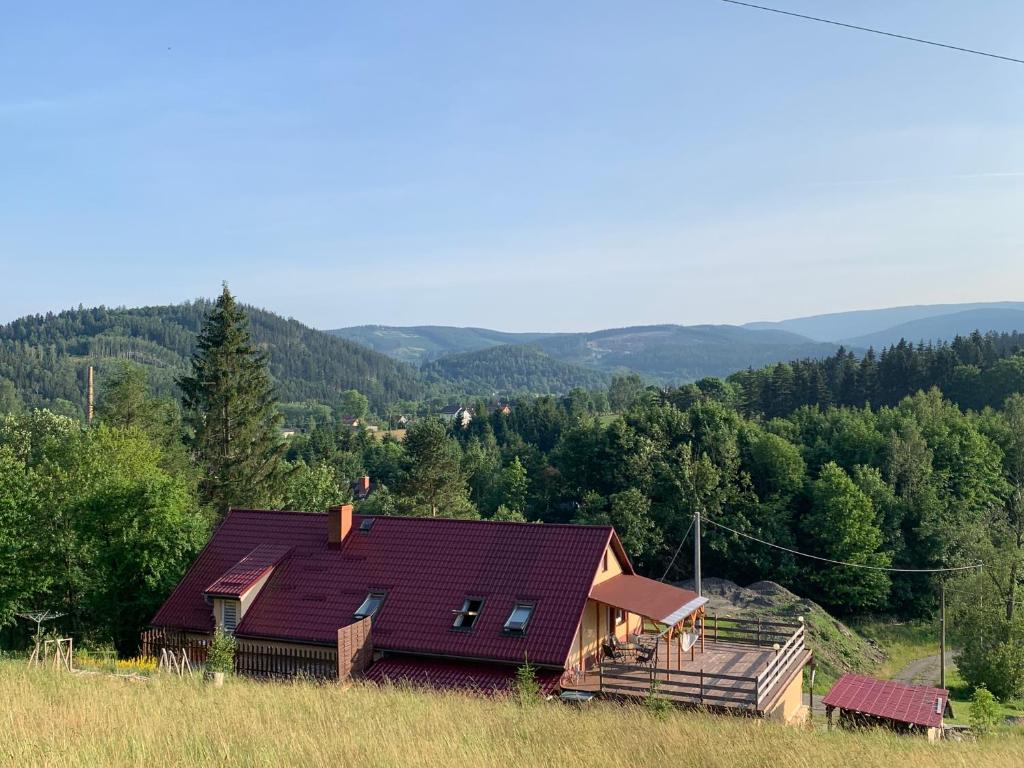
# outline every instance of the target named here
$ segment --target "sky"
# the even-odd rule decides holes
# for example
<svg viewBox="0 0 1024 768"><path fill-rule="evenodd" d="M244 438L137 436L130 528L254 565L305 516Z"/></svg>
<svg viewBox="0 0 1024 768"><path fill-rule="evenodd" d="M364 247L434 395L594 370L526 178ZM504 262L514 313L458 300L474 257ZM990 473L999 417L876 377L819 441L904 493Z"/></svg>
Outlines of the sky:
<svg viewBox="0 0 1024 768"><path fill-rule="evenodd" d="M737 323L898 304L1024 299L1024 66L745 9L713 0L658 2L387 2L114 3L98 1L8 4L0 24L0 321L80 305L139 306L215 296L224 280L241 300L325 329L371 323L471 325L514 331L569 331L652 323ZM1024 59L1024 3L1013 0L773 0L778 7Z"/></svg>

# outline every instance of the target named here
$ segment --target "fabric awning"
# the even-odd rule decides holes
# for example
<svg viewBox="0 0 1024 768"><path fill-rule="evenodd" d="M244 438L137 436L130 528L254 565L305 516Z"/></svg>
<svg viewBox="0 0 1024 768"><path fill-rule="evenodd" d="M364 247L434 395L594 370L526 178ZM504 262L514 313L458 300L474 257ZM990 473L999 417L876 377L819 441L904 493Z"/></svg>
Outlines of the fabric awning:
<svg viewBox="0 0 1024 768"><path fill-rule="evenodd" d="M708 598L699 596L694 592L669 585L636 575L620 574L593 586L590 593L592 599L671 626L690 615L708 602Z"/></svg>

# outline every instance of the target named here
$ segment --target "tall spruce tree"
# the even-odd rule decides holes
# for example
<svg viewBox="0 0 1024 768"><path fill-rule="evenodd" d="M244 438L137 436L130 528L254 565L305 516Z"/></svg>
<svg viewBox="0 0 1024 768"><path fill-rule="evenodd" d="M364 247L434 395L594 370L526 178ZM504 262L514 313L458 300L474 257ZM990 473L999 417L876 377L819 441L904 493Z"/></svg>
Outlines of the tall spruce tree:
<svg viewBox="0 0 1024 768"><path fill-rule="evenodd" d="M285 481L285 467L282 460L287 447L279 435L282 419L277 407L274 386L268 371L266 359L251 343L247 317L226 286L207 317L197 340L197 347L192 359L192 375L179 379L186 420L192 430L192 448L203 470L201 485L203 498L222 515L232 506L276 506L281 502Z"/></svg>

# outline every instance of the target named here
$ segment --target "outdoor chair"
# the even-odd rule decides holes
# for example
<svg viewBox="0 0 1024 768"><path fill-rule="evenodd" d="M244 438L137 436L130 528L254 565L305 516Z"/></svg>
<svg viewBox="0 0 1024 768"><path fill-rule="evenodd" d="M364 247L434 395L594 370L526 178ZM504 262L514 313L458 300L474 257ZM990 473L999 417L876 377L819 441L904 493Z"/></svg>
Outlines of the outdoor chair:
<svg viewBox="0 0 1024 768"><path fill-rule="evenodd" d="M602 644L602 650L605 658L619 662L624 662L628 660L627 654L627 650L623 648L616 638L613 636L606 639Z"/></svg>
<svg viewBox="0 0 1024 768"><path fill-rule="evenodd" d="M637 664L644 665L654 664L657 654L657 649L656 645L638 645L635 654L635 660Z"/></svg>

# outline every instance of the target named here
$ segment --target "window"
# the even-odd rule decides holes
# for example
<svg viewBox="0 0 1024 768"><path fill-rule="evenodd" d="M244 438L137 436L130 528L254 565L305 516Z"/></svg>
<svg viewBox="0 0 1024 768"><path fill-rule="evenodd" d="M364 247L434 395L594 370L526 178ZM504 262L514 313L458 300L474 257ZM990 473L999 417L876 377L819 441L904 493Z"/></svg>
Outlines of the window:
<svg viewBox="0 0 1024 768"><path fill-rule="evenodd" d="M222 630L226 633L233 634L237 626L238 618L238 603L230 600L226 600L222 602Z"/></svg>
<svg viewBox="0 0 1024 768"><path fill-rule="evenodd" d="M615 626L621 625L625 620L626 616L624 610L620 608L614 608L614 622Z"/></svg>
<svg viewBox="0 0 1024 768"><path fill-rule="evenodd" d="M385 598L385 591L370 591L366 598L353 615L355 619L361 619L375 616L379 611Z"/></svg>
<svg viewBox="0 0 1024 768"><path fill-rule="evenodd" d="M608 571L609 567L609 559L607 549L603 556L603 564L602 571Z"/></svg>
<svg viewBox="0 0 1024 768"><path fill-rule="evenodd" d="M523 634L534 610L534 603L517 603L511 613L504 625L504 632L511 634Z"/></svg>
<svg viewBox="0 0 1024 768"><path fill-rule="evenodd" d="M464 602L461 609L454 612L456 614L452 629L470 630L473 627L482 609L483 604L483 600L479 598L467 598Z"/></svg>
<svg viewBox="0 0 1024 768"><path fill-rule="evenodd" d="M362 520L359 527L360 532L364 532L365 533L370 531L372 527L375 519L371 517L367 517Z"/></svg>

